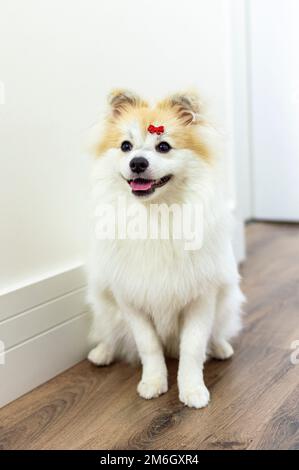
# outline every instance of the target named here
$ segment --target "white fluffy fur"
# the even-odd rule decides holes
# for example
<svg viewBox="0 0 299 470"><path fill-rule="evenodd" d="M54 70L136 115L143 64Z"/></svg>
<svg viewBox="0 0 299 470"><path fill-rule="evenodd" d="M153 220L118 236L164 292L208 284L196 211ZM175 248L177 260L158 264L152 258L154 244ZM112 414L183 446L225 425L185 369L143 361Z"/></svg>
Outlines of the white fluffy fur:
<svg viewBox="0 0 299 470"><path fill-rule="evenodd" d="M92 339L95 345L88 357L95 365L106 365L116 360L136 361L140 358L142 365L142 377L138 387L138 394L147 399L155 397L167 391L167 371L164 354L179 358L178 383L180 400L188 406L198 408L206 406L209 400L209 393L203 381L203 364L208 354L220 359L226 359L234 353L229 341L240 329L240 306L243 297L239 288L239 277L231 243L231 224L229 211L224 203L215 163L207 163L188 149L174 151L171 159L156 153L148 141L143 141L137 122L127 122L127 132L136 139L135 150L127 157L118 149L111 149L95 161L92 183L93 187L93 206L105 202L115 205L119 196L126 199L127 204L143 204L148 209L150 202L202 203L204 208L204 238L202 248L196 251L185 251L183 240L96 240L93 229L88 267L88 298L93 310ZM129 185L120 175L129 178L129 161L135 154L144 155L149 159L153 178L157 178L172 172L173 179L149 198L136 198L131 192Z"/></svg>

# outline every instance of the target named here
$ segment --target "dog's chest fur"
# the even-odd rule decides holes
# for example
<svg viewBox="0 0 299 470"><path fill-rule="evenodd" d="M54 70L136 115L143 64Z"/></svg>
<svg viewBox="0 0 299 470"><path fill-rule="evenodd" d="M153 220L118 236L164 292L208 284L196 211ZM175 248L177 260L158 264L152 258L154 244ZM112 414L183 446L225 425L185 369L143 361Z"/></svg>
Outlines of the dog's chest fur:
<svg viewBox="0 0 299 470"><path fill-rule="evenodd" d="M103 242L101 249L101 263L105 272L106 281L116 297L120 296L127 302L136 308L154 316L161 315L161 311L178 312L192 299L196 297L200 291L205 289L206 284L214 275L214 264L204 248L197 251L184 251L184 242L169 240L116 240ZM204 265L204 271L199 267Z"/></svg>

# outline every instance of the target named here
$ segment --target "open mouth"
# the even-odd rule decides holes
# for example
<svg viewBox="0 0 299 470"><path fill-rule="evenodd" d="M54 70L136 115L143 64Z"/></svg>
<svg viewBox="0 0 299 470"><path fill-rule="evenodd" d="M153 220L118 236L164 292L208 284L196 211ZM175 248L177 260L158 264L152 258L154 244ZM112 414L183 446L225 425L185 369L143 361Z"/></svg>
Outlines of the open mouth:
<svg viewBox="0 0 299 470"><path fill-rule="evenodd" d="M155 191L156 188L159 188L163 186L171 179L172 175L168 175L156 180L151 180L147 179L139 178L128 180L128 184L129 184L132 190L132 193L137 196L145 196L151 194Z"/></svg>

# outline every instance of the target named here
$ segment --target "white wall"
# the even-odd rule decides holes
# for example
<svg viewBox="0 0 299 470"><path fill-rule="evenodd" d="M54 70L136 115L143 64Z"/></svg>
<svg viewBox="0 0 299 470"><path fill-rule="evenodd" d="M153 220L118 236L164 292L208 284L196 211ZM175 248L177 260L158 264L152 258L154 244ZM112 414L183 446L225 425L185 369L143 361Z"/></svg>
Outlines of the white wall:
<svg viewBox="0 0 299 470"><path fill-rule="evenodd" d="M149 96L160 96L173 90L194 85L208 98L212 111L221 125L231 133L230 70L231 64L228 60L230 41L228 31L227 12L228 0L190 0L183 2L176 0L43 0L0 0L1 9L0 24L0 38L1 58L0 79L5 87L5 103L0 106L0 152L1 162L0 185L1 221L0 240L0 287L9 290L66 269L81 262L85 253L85 208L88 161L82 154L81 142L86 129L94 123L103 107L106 92L115 86L130 87ZM232 184L230 179L227 185L230 193Z"/></svg>

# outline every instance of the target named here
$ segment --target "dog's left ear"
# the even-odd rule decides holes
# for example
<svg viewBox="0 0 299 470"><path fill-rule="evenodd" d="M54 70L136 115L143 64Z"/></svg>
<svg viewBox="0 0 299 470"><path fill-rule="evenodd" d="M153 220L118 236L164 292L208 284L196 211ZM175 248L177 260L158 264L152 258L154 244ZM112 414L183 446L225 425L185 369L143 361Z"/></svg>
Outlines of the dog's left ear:
<svg viewBox="0 0 299 470"><path fill-rule="evenodd" d="M179 120L185 125L193 124L197 124L202 121L202 117L201 112L202 104L198 95L195 91L188 91L184 93L177 93L170 96L158 104L162 108L172 108L176 113Z"/></svg>
<svg viewBox="0 0 299 470"><path fill-rule="evenodd" d="M130 90L122 89L116 89L111 92L108 97L108 102L110 106L112 113L113 117L118 117L125 111L130 107L144 107L148 104L143 100L136 94Z"/></svg>

